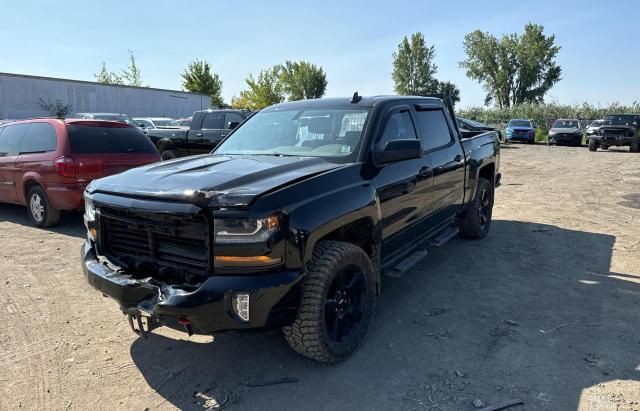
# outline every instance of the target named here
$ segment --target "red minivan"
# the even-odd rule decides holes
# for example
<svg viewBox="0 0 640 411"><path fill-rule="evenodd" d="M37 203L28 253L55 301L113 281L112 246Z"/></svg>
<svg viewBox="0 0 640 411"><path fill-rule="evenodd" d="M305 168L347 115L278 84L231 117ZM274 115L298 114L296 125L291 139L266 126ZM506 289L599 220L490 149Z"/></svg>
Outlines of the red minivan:
<svg viewBox="0 0 640 411"><path fill-rule="evenodd" d="M160 161L160 157L154 145L139 128L124 123L112 121L85 120L34 119L14 122L0 127L0 202L27 205L29 218L39 227L47 227L58 223L61 210L82 210L84 205L83 194L86 186L94 179L118 173L137 166Z"/></svg>

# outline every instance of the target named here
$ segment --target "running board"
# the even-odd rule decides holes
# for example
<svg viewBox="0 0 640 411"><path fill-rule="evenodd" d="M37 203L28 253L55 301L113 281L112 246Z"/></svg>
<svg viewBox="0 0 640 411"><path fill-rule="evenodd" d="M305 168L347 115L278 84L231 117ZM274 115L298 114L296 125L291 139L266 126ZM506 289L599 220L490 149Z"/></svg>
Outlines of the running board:
<svg viewBox="0 0 640 411"><path fill-rule="evenodd" d="M447 226L434 237L431 237L431 241L428 243L429 238L420 239L414 243L415 245L400 253L394 256L388 261L384 262L382 271L385 276L395 278L399 278L425 258L428 254L427 245L435 247L439 247L443 245L454 237L459 233L459 229L454 225Z"/></svg>
<svg viewBox="0 0 640 411"><path fill-rule="evenodd" d="M458 227L454 226L449 226L440 233L431 241L430 245L435 247L439 247L443 245L457 235L458 235L459 231Z"/></svg>

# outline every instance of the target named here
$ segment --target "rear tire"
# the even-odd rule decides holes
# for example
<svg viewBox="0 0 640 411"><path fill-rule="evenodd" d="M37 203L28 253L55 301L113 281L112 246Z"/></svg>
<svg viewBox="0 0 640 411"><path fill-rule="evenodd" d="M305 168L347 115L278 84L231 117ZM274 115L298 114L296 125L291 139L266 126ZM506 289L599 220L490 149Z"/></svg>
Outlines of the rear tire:
<svg viewBox="0 0 640 411"><path fill-rule="evenodd" d="M459 222L460 235L464 238L475 239L479 239L485 237L489 231L492 219L492 211L494 200L494 186L490 181L484 178L480 178L477 185L476 192L472 201Z"/></svg>
<svg viewBox="0 0 640 411"><path fill-rule="evenodd" d="M28 214L32 222L37 226L41 228L50 227L59 223L60 219L60 211L54 208L51 204L44 190L39 186L35 186L28 191L27 198L27 204Z"/></svg>
<svg viewBox="0 0 640 411"><path fill-rule="evenodd" d="M593 152L597 151L597 144L595 140L593 139L589 139L588 146L589 151Z"/></svg>
<svg viewBox="0 0 640 411"><path fill-rule="evenodd" d="M336 363L345 359L357 349L367 331L374 309L376 289L374 270L370 258L361 248L350 243L335 241L322 241L316 246L303 286L301 303L297 317L291 326L283 327L284 336L291 347L301 355L323 363Z"/></svg>
<svg viewBox="0 0 640 411"><path fill-rule="evenodd" d="M177 155L175 151L171 150L166 150L162 152L161 157L163 161L169 160L177 158Z"/></svg>
<svg viewBox="0 0 640 411"><path fill-rule="evenodd" d="M630 152L635 153L636 153L640 152L640 142L636 141L630 143Z"/></svg>

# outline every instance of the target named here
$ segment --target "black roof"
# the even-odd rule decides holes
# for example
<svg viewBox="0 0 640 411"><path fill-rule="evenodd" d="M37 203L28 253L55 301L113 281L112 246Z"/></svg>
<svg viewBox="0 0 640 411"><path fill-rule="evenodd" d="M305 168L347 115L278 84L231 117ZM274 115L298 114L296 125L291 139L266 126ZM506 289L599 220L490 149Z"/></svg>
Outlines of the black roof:
<svg viewBox="0 0 640 411"><path fill-rule="evenodd" d="M411 96L383 95L363 97L358 103L351 103L352 97L325 98L301 100L276 104L265 109L266 110L291 109L316 108L322 108L343 107L348 106L356 108L359 107L372 107L379 103L392 101L409 100L416 100L416 99L440 102L440 99L433 97Z"/></svg>

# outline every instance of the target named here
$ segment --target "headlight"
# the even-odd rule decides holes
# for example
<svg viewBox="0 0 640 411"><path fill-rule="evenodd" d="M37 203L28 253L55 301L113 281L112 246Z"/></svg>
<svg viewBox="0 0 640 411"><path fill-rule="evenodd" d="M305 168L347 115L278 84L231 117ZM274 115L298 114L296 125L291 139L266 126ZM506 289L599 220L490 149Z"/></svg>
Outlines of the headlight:
<svg viewBox="0 0 640 411"><path fill-rule="evenodd" d="M95 207L92 200L85 193L84 197L85 203L85 218L86 216L87 221L91 222L95 221Z"/></svg>
<svg viewBox="0 0 640 411"><path fill-rule="evenodd" d="M214 219L214 241L219 244L250 243L265 242L274 233L280 229L280 220L278 216L271 216L263 219L248 219L244 218L218 219Z"/></svg>

